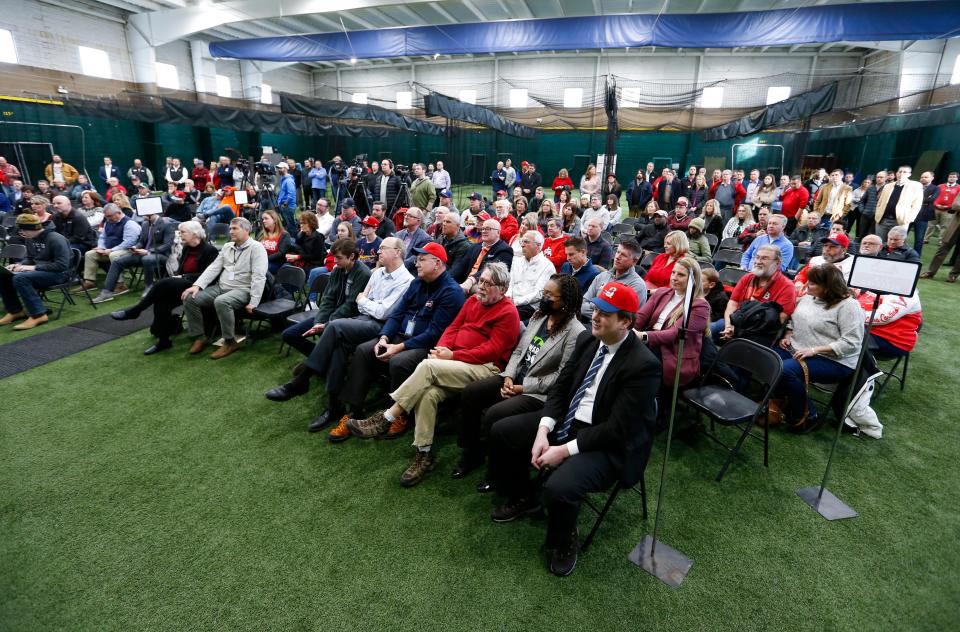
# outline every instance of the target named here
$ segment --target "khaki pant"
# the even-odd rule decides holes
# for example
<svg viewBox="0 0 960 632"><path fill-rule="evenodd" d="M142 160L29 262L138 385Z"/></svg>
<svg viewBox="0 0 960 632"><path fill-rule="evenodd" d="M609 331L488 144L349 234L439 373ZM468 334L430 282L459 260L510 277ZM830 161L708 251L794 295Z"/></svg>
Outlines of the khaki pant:
<svg viewBox="0 0 960 632"><path fill-rule="evenodd" d="M405 411L415 413L416 419L413 445L420 447L427 447L432 445L436 423L437 408L440 402L463 389L471 383L499 374L499 369L493 364L475 365L453 360L426 359L420 363L412 374L389 396Z"/></svg>
<svg viewBox="0 0 960 632"><path fill-rule="evenodd" d="M929 222L923 238L924 243L928 243L936 231L938 237L942 240L949 226L952 215L947 211L935 210L935 219Z"/></svg>
<svg viewBox="0 0 960 632"><path fill-rule="evenodd" d="M108 262L112 264L115 261L130 254L130 251L126 249L118 249L110 251L109 255L102 255L93 250L88 250L84 255L84 268L83 277L85 281L95 282L96 280L99 264Z"/></svg>
<svg viewBox="0 0 960 632"><path fill-rule="evenodd" d="M218 285L211 285L184 301L184 312L187 318L188 332L192 338L201 338L204 334L202 308L213 306L220 324L222 337L227 341L236 341L235 324L235 311L248 305L250 300L250 295L249 291L237 289L229 290L222 288Z"/></svg>

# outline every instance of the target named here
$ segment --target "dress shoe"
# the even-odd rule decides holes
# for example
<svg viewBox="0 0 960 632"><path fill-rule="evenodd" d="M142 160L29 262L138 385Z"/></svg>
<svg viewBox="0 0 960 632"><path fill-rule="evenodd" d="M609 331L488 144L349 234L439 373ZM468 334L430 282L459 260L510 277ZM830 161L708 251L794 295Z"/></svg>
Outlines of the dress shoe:
<svg viewBox="0 0 960 632"><path fill-rule="evenodd" d="M8 313L0 319L0 326L9 324L16 321L26 319L27 315L25 311L21 311L16 313Z"/></svg>
<svg viewBox="0 0 960 632"><path fill-rule="evenodd" d="M462 479L484 464L484 460L482 457L467 453L464 453L461 457L457 465L450 475L454 479Z"/></svg>
<svg viewBox="0 0 960 632"><path fill-rule="evenodd" d="M202 338L197 338L192 344L189 350L190 355L195 355L200 353L206 345L206 341Z"/></svg>
<svg viewBox="0 0 960 632"><path fill-rule="evenodd" d="M958 275L954 274L949 274L946 280L947 283L954 283L957 281Z"/></svg>
<svg viewBox="0 0 960 632"><path fill-rule="evenodd" d="M494 491L492 484L484 480L476 485L476 491L481 494L490 493Z"/></svg>
<svg viewBox="0 0 960 632"><path fill-rule="evenodd" d="M44 313L37 316L31 316L22 323L13 327L13 329L19 331L28 330L42 324L47 323L49 319L46 313Z"/></svg>
<svg viewBox="0 0 960 632"><path fill-rule="evenodd" d="M124 282L118 282L112 294L116 295L120 295L130 292L129 288Z"/></svg>
<svg viewBox="0 0 960 632"><path fill-rule="evenodd" d="M222 346L211 354L210 359L216 360L224 358L238 350L240 347L239 343L235 342L227 342L225 341Z"/></svg>
<svg viewBox="0 0 960 632"><path fill-rule="evenodd" d="M159 341L155 344L144 351L142 355L148 356L172 348L172 342L168 341Z"/></svg>
<svg viewBox="0 0 960 632"><path fill-rule="evenodd" d="M317 432L323 428L331 422L333 418L329 409L324 411L308 425L308 431L312 433Z"/></svg>
<svg viewBox="0 0 960 632"><path fill-rule="evenodd" d="M265 394L266 398L275 401L286 401L295 397L305 394L309 391L309 386L303 387L294 382L288 382L270 390Z"/></svg>
<svg viewBox="0 0 960 632"><path fill-rule="evenodd" d="M934 273L927 271L921 273L919 278L924 279L931 279L934 277Z"/></svg>

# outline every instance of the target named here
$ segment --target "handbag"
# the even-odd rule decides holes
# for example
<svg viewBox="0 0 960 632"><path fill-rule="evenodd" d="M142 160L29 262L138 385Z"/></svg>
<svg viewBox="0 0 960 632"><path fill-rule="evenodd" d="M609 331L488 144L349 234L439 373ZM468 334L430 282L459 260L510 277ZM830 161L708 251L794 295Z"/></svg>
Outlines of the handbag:
<svg viewBox="0 0 960 632"><path fill-rule="evenodd" d="M758 417L757 425L762 427L766 426L771 427L786 424L793 430L801 430L805 427L807 418L809 411L805 405L803 416L798 420L792 421L788 419L786 414L787 406L787 398L771 398L768 404L767 413L766 417ZM801 358L798 362L803 372L805 390L809 383L809 370L805 361Z"/></svg>

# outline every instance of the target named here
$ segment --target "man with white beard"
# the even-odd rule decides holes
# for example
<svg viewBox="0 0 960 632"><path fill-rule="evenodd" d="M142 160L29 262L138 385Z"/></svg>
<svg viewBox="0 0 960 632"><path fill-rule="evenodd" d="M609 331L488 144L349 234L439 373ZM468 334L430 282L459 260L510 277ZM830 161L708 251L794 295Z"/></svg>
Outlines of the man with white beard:
<svg viewBox="0 0 960 632"><path fill-rule="evenodd" d="M714 338L730 339L734 337L734 327L731 321L731 316L745 301L776 302L783 308L780 314L781 322L785 322L793 312L796 306L796 291L791 280L780 271L782 255L778 247L771 245L766 245L758 248L753 258L751 272L742 277L735 287L726 308L723 319L713 322L710 327Z"/></svg>

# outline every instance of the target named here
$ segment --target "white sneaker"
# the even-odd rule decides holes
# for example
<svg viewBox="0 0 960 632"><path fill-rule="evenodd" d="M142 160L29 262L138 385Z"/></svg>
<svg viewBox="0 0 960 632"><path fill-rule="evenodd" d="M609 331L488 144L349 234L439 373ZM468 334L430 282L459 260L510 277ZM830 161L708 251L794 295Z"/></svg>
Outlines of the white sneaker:
<svg viewBox="0 0 960 632"><path fill-rule="evenodd" d="M97 304L106 302L114 299L115 295L114 293L106 290L102 290L98 295L91 300L92 303Z"/></svg>

